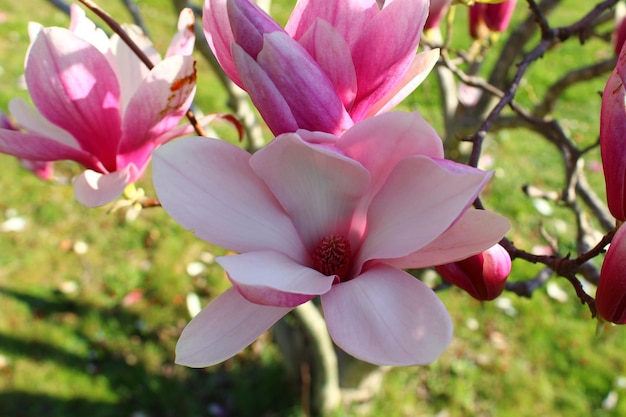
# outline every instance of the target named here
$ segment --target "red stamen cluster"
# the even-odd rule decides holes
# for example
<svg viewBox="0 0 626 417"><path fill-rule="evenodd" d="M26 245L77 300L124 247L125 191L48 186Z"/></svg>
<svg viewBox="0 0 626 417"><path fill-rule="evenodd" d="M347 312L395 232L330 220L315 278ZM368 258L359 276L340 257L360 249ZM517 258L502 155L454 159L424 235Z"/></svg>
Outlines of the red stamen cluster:
<svg viewBox="0 0 626 417"><path fill-rule="evenodd" d="M345 237L333 234L323 238L316 248L313 254L313 258L314 268L326 276L337 275L340 281L345 281L346 276L349 271L350 266L351 250L350 242Z"/></svg>

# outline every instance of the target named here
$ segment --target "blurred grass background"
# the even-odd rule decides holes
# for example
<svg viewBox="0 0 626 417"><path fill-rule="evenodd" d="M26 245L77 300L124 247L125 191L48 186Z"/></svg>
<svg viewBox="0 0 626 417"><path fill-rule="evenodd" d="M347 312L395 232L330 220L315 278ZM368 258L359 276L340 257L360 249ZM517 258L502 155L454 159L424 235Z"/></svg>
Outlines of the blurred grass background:
<svg viewBox="0 0 626 417"><path fill-rule="evenodd" d="M128 223L120 213L110 214L104 209L86 209L75 202L70 185L42 182L21 168L12 157L1 156L0 191L0 417L70 416L121 417L210 416L302 416L299 391L286 379L280 357L267 335L225 364L202 370L187 369L173 364L175 341L189 318L185 304L186 294L197 293L204 304L230 285L211 257L222 252L183 230L160 209L144 210L137 220ZM383 391L371 401L337 410L336 417L357 415L376 416L595 416L626 416L626 334L622 328L609 328L596 337L596 323L565 280L553 278L548 286L528 299L505 293L497 302L480 304L454 288L439 293L455 321L455 342L431 367L394 368L385 376ZM564 250L573 248L574 219L563 208L552 205L541 211L520 191L524 183L557 190L563 174L559 155L543 139L527 131L511 130L490 137L484 152L496 175L483 196L487 205L510 218L514 226L509 236L522 249L545 244L539 233L541 226L558 239ZM11 97L29 98L21 82L25 52L28 46L27 21L66 27L69 19L43 0L0 1L0 110L5 111ZM520 90L520 102L530 104L553 82L569 70L611 54L611 46L593 39L582 48L573 40L556 48L533 67ZM569 89L554 114L579 144L593 144L597 139L600 98L606 77ZM165 50L178 20L168 0L137 1L159 51ZM225 111L226 95L200 57L196 105L206 113ZM440 132L443 128L435 77L430 77L407 102L406 107L419 110ZM577 20L591 5L573 0L564 0L556 11L552 23L566 24ZM587 158L589 180L603 194L598 152L593 150ZM511 280L531 279L541 268L515 260ZM131 21L119 1L104 0L99 3L120 21ZM459 44L467 44L465 11L458 11L455 32ZM67 178L79 171L72 164L58 164L57 176ZM293 2L285 1L276 3L273 10L284 20ZM523 0L517 7L516 21L528 13ZM138 184L153 195L148 176Z"/></svg>

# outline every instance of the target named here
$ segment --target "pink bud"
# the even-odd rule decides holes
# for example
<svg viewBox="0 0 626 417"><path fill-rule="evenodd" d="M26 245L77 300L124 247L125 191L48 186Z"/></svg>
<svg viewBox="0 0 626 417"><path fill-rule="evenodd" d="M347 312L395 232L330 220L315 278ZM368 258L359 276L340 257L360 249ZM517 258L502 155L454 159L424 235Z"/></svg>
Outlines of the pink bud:
<svg viewBox="0 0 626 417"><path fill-rule="evenodd" d="M498 4L487 4L485 8L485 22L490 30L497 32L503 32L508 28L517 0L507 0L509 1L504 1Z"/></svg>
<svg viewBox="0 0 626 417"><path fill-rule="evenodd" d="M626 324L626 318L626 227L621 227L617 231L607 252L601 269L600 280L596 294L596 305L598 314L606 320L618 324Z"/></svg>
<svg viewBox="0 0 626 417"><path fill-rule="evenodd" d="M470 35L475 39L480 39L484 38L486 29L496 32L503 32L508 28L517 0L507 0L497 4L476 3L470 7L469 14Z"/></svg>
<svg viewBox="0 0 626 417"><path fill-rule="evenodd" d="M606 185L607 202L611 214L620 221L626 221L626 112L625 108L626 96L624 85L626 74L626 50L622 49L616 67L609 77L602 96L600 123L600 149Z"/></svg>
<svg viewBox="0 0 626 417"><path fill-rule="evenodd" d="M497 298L502 292L505 286L506 280L511 270L511 259L507 251L501 245L497 244L481 253L460 261L435 267L438 273L447 281L463 289L473 297L481 301L488 301Z"/></svg>
<svg viewBox="0 0 626 417"><path fill-rule="evenodd" d="M431 0L429 7L429 12L424 28L426 30L438 27L442 19L445 15L449 7L451 0Z"/></svg>

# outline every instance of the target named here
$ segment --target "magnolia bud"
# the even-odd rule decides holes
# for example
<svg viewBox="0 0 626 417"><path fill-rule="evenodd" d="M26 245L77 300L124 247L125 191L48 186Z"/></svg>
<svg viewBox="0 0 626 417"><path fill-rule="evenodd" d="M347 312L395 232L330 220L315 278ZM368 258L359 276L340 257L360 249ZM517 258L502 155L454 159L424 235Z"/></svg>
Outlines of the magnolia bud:
<svg viewBox="0 0 626 417"><path fill-rule="evenodd" d="M487 250L481 253L460 261L435 267L438 273L447 281L463 289L473 297L481 301L486 301L495 299L501 294L504 289L507 278L511 270L511 259L507 251L501 245L497 244Z"/></svg>
<svg viewBox="0 0 626 417"><path fill-rule="evenodd" d="M508 28L517 0L507 0L497 4L491 4L477 3L470 7L469 14L470 35L475 39L480 39L485 38L487 29L494 32L503 32Z"/></svg>
<svg viewBox="0 0 626 417"><path fill-rule="evenodd" d="M616 67L609 77L602 96L600 123L600 149L606 185L607 202L611 214L620 221L626 221L626 111L625 107L626 99L626 92L624 86L626 74L626 49L622 49Z"/></svg>
<svg viewBox="0 0 626 417"><path fill-rule="evenodd" d="M607 252L601 269L600 278L596 294L596 306L598 314L606 320L618 324L626 324L626 227L621 227L617 231Z"/></svg>

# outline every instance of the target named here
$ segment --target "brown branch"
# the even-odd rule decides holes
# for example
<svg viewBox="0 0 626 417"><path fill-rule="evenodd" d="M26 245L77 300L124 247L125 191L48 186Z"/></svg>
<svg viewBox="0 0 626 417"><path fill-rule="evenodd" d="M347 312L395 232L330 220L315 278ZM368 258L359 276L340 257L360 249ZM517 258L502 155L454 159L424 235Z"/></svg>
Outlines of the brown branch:
<svg viewBox="0 0 626 417"><path fill-rule="evenodd" d="M544 96L544 100L533 109L533 115L537 117L541 118L552 112L558 100L562 95L564 91L573 85L582 81L586 81L614 70L617 60L615 56L597 63L583 67L569 72L548 88Z"/></svg>

